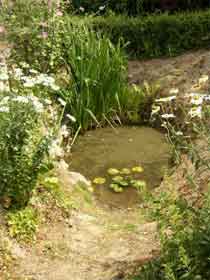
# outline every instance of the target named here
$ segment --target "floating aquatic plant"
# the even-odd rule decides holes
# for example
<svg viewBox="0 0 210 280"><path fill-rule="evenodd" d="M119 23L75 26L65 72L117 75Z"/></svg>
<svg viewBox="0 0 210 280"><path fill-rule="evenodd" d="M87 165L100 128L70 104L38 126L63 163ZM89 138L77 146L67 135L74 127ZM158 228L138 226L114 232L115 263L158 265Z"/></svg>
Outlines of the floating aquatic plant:
<svg viewBox="0 0 210 280"><path fill-rule="evenodd" d="M116 175L120 173L118 169L113 168L109 168L107 172L108 172L109 175Z"/></svg>
<svg viewBox="0 0 210 280"><path fill-rule="evenodd" d="M114 192L119 193L123 192L123 188L121 187L117 184L110 184L110 186L109 186Z"/></svg>
<svg viewBox="0 0 210 280"><path fill-rule="evenodd" d="M123 187L128 186L128 182L121 176L116 176L111 179L117 184L123 186Z"/></svg>
<svg viewBox="0 0 210 280"><path fill-rule="evenodd" d="M103 185L106 181L106 179L102 177L96 177L93 181L94 184L99 185Z"/></svg>
<svg viewBox="0 0 210 280"><path fill-rule="evenodd" d="M146 182L142 180L131 180L131 182L132 186L138 189L142 189L142 188L146 187Z"/></svg>
<svg viewBox="0 0 210 280"><path fill-rule="evenodd" d="M112 180L109 186L110 189L117 193L121 193L124 191L125 187L133 187L137 189L142 190L142 188L146 187L146 182L142 180L136 179L136 174L133 173L141 173L145 170L140 165L139 166L135 166L131 169L127 168L123 168L119 170L115 168L110 168L106 171L110 175L110 179L108 181ZM92 182L96 185L102 185L106 183L106 178L100 177L96 177Z"/></svg>
<svg viewBox="0 0 210 280"><path fill-rule="evenodd" d="M137 173L142 173L144 170L141 166L137 166L132 168L132 172Z"/></svg>
<svg viewBox="0 0 210 280"><path fill-rule="evenodd" d="M130 169L127 168L123 168L120 172L120 174L127 175L131 174L131 173Z"/></svg>

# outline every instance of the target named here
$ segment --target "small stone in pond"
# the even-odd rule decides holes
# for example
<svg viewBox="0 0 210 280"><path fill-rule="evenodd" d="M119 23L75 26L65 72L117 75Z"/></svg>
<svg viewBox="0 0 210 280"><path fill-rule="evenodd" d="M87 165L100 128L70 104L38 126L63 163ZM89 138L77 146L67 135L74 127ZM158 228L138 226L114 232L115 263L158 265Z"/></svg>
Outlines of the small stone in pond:
<svg viewBox="0 0 210 280"><path fill-rule="evenodd" d="M109 175L115 175L119 174L119 170L118 170L114 168L109 168L107 172L108 172Z"/></svg>
<svg viewBox="0 0 210 280"><path fill-rule="evenodd" d="M101 177L98 177L94 179L93 182L94 184L99 185L103 185L106 181L106 179Z"/></svg>
<svg viewBox="0 0 210 280"><path fill-rule="evenodd" d="M135 166L137 167L133 167L132 170L133 172L137 173L141 173L145 170L140 166Z"/></svg>

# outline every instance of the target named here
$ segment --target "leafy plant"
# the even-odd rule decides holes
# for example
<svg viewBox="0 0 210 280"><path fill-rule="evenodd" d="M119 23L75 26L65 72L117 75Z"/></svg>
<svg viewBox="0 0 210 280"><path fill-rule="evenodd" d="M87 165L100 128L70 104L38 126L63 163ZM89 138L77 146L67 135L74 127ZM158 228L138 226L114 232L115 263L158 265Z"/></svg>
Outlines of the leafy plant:
<svg viewBox="0 0 210 280"><path fill-rule="evenodd" d="M101 122L108 123L114 119L115 119L116 115L121 113L121 109L126 102L126 93L125 72L126 68L125 59L119 43L115 48L107 38L103 37L87 27L82 23L79 25L71 22L67 22L63 34L62 43L63 41L63 49L65 52L63 57L68 68L70 76L71 83L68 88L67 88L60 93L61 97L67 102L67 111L69 112L75 117L76 121L75 125L85 130L91 127L99 126Z"/></svg>
<svg viewBox="0 0 210 280"><path fill-rule="evenodd" d="M137 280L169 280L179 280L183 279L192 280L196 280L200 279L205 280L209 279L210 275L209 263L210 261L210 241L209 237L210 229L209 223L210 215L210 197L209 192L205 197L201 208L192 207L190 201L186 200L174 191L171 189L153 197L150 206L154 217L159 220L159 225L161 241L161 249L160 256L143 267L140 271L139 275L132 279Z"/></svg>
<svg viewBox="0 0 210 280"><path fill-rule="evenodd" d="M37 229L38 223L38 216L35 209L34 209L30 207L26 207L26 208L20 210L12 211L14 212L9 212L7 216L7 220L9 228L9 232L11 236L17 238L18 240L25 241L29 241L33 240L35 234Z"/></svg>
<svg viewBox="0 0 210 280"><path fill-rule="evenodd" d="M6 207L10 207L13 203L17 206L22 206L26 204L36 184L38 176L41 170L42 164L50 143L50 139L41 133L41 128L42 124L39 118L41 113L40 110L43 106L35 97L13 96L7 96L0 100L0 106L1 110L0 115L0 157L1 161L0 170L0 193L3 203L6 201Z"/></svg>
<svg viewBox="0 0 210 280"><path fill-rule="evenodd" d="M208 31L210 26L209 22L210 14L209 10L204 11L182 12L171 15L166 13L159 15L149 15L145 17L138 17L116 16L98 17L90 19L89 22L94 26L95 30L99 31L107 35L114 44L117 44L120 38L123 38L124 42L130 42L126 45L126 49L130 56L141 58L145 57L149 58L150 57L173 56L186 50L208 47L210 39Z"/></svg>

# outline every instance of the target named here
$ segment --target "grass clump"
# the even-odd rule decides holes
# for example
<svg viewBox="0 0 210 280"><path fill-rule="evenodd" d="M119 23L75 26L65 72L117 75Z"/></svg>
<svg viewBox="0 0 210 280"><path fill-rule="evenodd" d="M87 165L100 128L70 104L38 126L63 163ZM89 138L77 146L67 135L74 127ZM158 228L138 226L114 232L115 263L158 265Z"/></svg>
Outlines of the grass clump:
<svg viewBox="0 0 210 280"><path fill-rule="evenodd" d="M126 85L125 81L126 67L126 61L119 43L115 48L112 44L109 39L98 34L84 25L85 24L76 25L69 22L66 26L63 36L63 43L65 52L64 59L69 70L71 83L68 88L62 91L61 95L67 103L67 111L71 113L76 119L76 125L85 130L98 125L102 122L106 123L116 117L116 114L120 114L121 108L126 103Z"/></svg>

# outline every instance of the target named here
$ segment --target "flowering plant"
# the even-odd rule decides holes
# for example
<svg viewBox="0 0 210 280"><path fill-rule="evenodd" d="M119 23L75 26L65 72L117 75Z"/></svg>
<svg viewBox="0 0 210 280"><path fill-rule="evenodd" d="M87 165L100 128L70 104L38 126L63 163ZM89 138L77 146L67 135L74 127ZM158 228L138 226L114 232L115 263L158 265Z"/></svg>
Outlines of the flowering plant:
<svg viewBox="0 0 210 280"><path fill-rule="evenodd" d="M8 208L13 203L21 206L26 204L34 187L35 187L38 175L44 161L44 157L48 149L50 142L50 135L44 132L43 129L42 118L39 117L44 111L44 104L36 97L32 96L17 96L8 95L0 99L0 158L1 162L0 169L0 196L3 200L3 204L6 202Z"/></svg>

